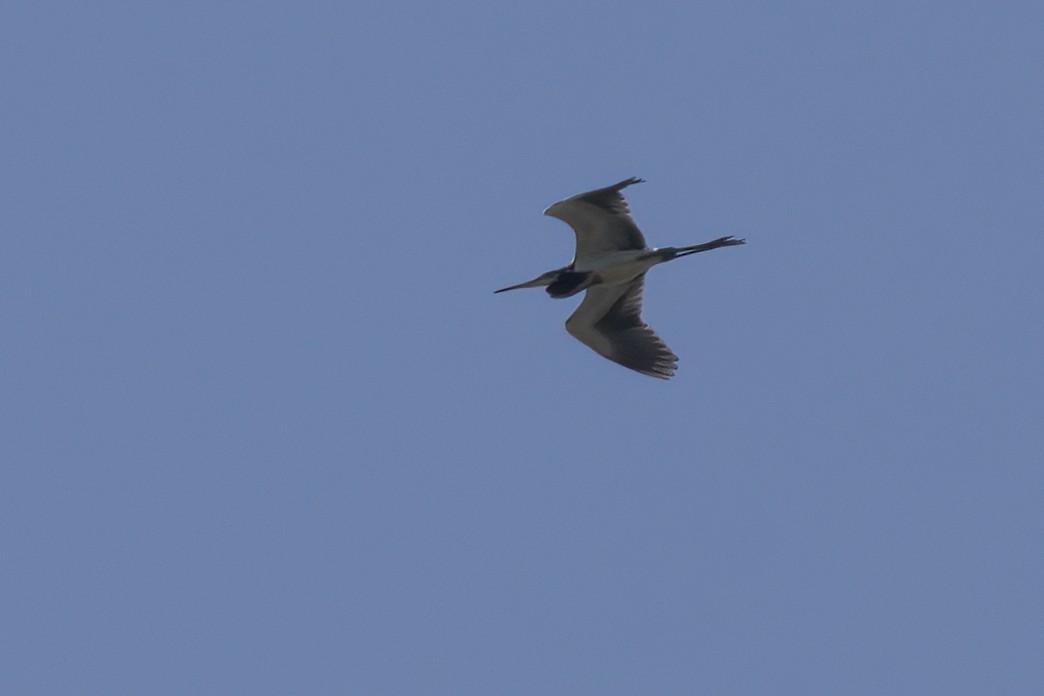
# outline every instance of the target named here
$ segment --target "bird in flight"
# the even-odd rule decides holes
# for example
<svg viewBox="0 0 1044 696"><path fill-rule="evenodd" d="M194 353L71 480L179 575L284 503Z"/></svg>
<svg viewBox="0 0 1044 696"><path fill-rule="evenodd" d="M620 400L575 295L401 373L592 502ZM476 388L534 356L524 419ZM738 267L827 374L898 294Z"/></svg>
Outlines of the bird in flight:
<svg viewBox="0 0 1044 696"><path fill-rule="evenodd" d="M566 298L585 290L587 295L566 322L566 329L570 334L602 356L632 370L661 379L668 379L676 373L678 358L640 316L645 273L654 265L711 249L745 244L745 240L727 236L703 244L680 247L649 248L641 232L635 223L621 191L625 188L645 180L633 177L610 186L579 194L553 204L543 213L568 223L576 234L576 252L569 266L546 272L529 281L500 289L496 293L517 289L546 286L546 291L552 298Z"/></svg>

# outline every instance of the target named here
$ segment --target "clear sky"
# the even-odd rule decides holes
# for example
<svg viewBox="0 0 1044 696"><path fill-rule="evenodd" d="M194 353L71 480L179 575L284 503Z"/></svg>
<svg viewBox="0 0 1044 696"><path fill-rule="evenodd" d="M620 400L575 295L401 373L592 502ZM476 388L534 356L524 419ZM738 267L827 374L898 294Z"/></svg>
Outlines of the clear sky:
<svg viewBox="0 0 1044 696"><path fill-rule="evenodd" d="M561 2L9 3L0 26L0 317L0 694L1027 694L1044 692L1044 10L1040 2L583 3ZM491 292L569 262L574 240L567 226L540 213L552 201L635 175L648 181L626 192L650 245L690 245L731 233L749 244L682 259L649 273L645 316L681 358L677 378L664 383L602 360L562 328L577 299L551 300L542 291Z"/></svg>

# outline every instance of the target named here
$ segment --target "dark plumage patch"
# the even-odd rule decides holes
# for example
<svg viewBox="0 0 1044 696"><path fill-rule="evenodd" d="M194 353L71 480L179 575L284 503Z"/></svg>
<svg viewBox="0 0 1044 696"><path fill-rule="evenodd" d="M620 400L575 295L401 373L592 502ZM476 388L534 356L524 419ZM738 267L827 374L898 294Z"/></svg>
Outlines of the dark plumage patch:
<svg viewBox="0 0 1044 696"><path fill-rule="evenodd" d="M546 292L553 298L558 298L567 297L577 292L585 282L591 274L588 272L564 271L558 274L557 279L546 288Z"/></svg>

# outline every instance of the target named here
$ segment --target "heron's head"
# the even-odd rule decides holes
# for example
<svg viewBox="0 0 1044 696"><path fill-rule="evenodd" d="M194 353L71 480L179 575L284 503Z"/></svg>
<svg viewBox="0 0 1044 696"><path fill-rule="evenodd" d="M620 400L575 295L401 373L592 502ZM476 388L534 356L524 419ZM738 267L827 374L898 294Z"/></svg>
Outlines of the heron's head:
<svg viewBox="0 0 1044 696"><path fill-rule="evenodd" d="M495 293L498 293L510 290L525 288L539 287L551 285L557 278L562 269L555 270L546 272L531 280L526 282L496 290Z"/></svg>

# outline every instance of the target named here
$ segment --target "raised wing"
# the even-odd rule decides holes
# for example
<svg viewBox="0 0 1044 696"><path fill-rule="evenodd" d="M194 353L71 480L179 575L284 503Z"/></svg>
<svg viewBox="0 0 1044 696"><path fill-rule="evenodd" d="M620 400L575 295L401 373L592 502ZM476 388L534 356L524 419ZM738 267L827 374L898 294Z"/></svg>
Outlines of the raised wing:
<svg viewBox="0 0 1044 696"><path fill-rule="evenodd" d="M640 249L647 248L646 241L631 216L627 203L620 192L624 188L644 180L633 177L608 187L576 195L553 204L545 210L544 214L561 219L572 227L576 235L577 243L574 261L609 251Z"/></svg>
<svg viewBox="0 0 1044 696"><path fill-rule="evenodd" d="M566 322L566 329L570 334L602 356L628 368L653 377L668 379L676 373L678 358L661 339L640 317L644 278L644 274L626 285L596 285L589 288L583 301Z"/></svg>

